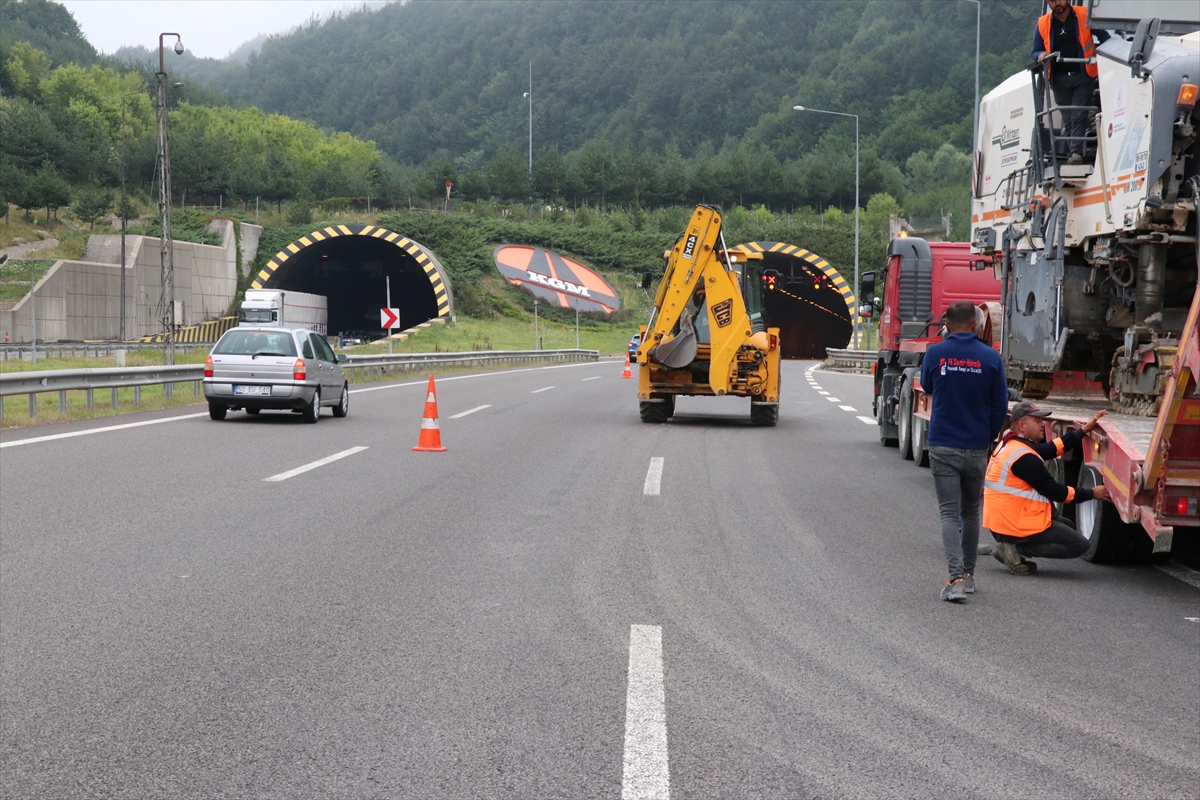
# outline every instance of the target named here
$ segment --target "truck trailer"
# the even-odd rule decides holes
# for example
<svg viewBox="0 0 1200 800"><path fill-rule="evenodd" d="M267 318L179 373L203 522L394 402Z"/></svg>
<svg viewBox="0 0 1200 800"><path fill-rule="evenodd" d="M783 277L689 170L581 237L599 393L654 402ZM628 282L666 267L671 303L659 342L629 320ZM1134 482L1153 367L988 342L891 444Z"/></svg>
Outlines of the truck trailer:
<svg viewBox="0 0 1200 800"><path fill-rule="evenodd" d="M248 325L272 327L300 328L326 335L328 316L326 296L288 290L262 289L247 289L239 313L239 325Z"/></svg>

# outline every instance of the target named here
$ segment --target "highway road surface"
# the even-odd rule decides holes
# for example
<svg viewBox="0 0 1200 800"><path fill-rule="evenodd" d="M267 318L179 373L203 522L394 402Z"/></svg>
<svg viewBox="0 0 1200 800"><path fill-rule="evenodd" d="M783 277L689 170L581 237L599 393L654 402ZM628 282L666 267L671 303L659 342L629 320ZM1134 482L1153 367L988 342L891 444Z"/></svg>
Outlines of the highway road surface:
<svg viewBox="0 0 1200 800"><path fill-rule="evenodd" d="M424 380L359 386L344 421L324 413L316 426L284 412L210 422L203 407L9 431L0 436L0 797L15 798L1196 798L1200 793L1200 582L1192 569L1044 561L1037 576L1014 577L989 557L977 567L978 592L962 605L938 600L944 569L931 476L877 442L867 377L824 372L811 362L786 362L779 426L750 428L748 401L684 397L667 425L639 422L634 381L620 379L621 365L607 362L449 377L437 383L443 453L415 452L425 396Z"/></svg>

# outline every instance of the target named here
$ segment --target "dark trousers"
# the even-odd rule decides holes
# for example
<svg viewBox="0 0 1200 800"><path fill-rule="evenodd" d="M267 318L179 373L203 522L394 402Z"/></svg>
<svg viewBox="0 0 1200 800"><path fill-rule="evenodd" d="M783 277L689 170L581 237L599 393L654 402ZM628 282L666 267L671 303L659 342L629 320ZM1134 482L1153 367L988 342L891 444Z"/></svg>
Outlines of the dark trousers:
<svg viewBox="0 0 1200 800"><path fill-rule="evenodd" d="M939 506L940 528L949 573L952 579L961 579L965 573L974 574L981 517L982 496L988 459L988 450L970 450L946 447L929 447L930 464Z"/></svg>
<svg viewBox="0 0 1200 800"><path fill-rule="evenodd" d="M1014 544L1021 556L1060 559L1078 558L1086 552L1089 546L1089 541L1067 521L1055 516L1052 520L1051 525L1043 532L1026 537L1016 537L993 533L993 537L998 541Z"/></svg>
<svg viewBox="0 0 1200 800"><path fill-rule="evenodd" d="M1052 80L1051 85L1056 106L1091 106L1093 99L1093 95L1098 82L1083 72L1055 76ZM1062 135L1070 137L1081 137L1085 135L1092 112L1085 110L1073 111L1065 110L1061 112L1063 118ZM1069 154L1078 154L1082 156L1084 149L1084 141L1067 141Z"/></svg>

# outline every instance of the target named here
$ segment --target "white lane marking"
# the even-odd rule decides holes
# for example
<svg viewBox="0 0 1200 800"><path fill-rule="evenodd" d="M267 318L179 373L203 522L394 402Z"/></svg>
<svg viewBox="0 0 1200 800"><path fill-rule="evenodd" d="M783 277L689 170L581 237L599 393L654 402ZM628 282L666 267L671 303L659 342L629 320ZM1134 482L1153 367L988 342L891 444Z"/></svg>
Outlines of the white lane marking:
<svg viewBox="0 0 1200 800"><path fill-rule="evenodd" d="M590 366L608 366L611 362L603 361L599 362L586 362L552 365L540 367L531 367L508 370L501 370L461 375L455 375L436 379L438 383L518 373L532 371ZM427 378L419 381L368 387L352 390L350 394L416 386L428 386Z"/></svg>
<svg viewBox="0 0 1200 800"><path fill-rule="evenodd" d="M449 416L448 419L458 419L468 415L491 407L491 404L482 405L454 415Z"/></svg>
<svg viewBox="0 0 1200 800"><path fill-rule="evenodd" d="M856 409L854 407L846 405L841 405L838 407L842 410L850 412L856 412Z"/></svg>
<svg viewBox="0 0 1200 800"><path fill-rule="evenodd" d="M35 437L0 443L0 448L14 447L29 444L56 440L112 431L159 424L207 416L207 412L196 414L189 414L160 419L115 425L65 433Z"/></svg>
<svg viewBox="0 0 1200 800"><path fill-rule="evenodd" d="M877 425L877 420L873 418L865 416L860 415L856 417L861 421L867 424L872 425Z"/></svg>
<svg viewBox="0 0 1200 800"><path fill-rule="evenodd" d="M1162 565L1156 565L1157 569L1162 572L1178 579L1195 587L1200 588L1200 573L1185 566L1173 562Z"/></svg>
<svg viewBox="0 0 1200 800"><path fill-rule="evenodd" d="M311 470L365 450L370 448L366 446L357 446L285 472L274 475L263 479L264 482L280 482Z"/></svg>
<svg viewBox="0 0 1200 800"><path fill-rule="evenodd" d="M826 396L825 399L831 402L837 403L841 402L839 398L834 397L830 396Z"/></svg>
<svg viewBox="0 0 1200 800"><path fill-rule="evenodd" d="M599 379L604 376L595 376L587 378L581 380L584 382Z"/></svg>
<svg viewBox="0 0 1200 800"><path fill-rule="evenodd" d="M556 388L555 386L544 387L530 392L532 394L540 393L546 391Z"/></svg>
<svg viewBox="0 0 1200 800"><path fill-rule="evenodd" d="M1184 618L1186 621L1190 621L1200 623L1200 617L1186 617Z"/></svg>
<svg viewBox="0 0 1200 800"><path fill-rule="evenodd" d="M822 395L829 395L829 392L827 391L821 390L817 392Z"/></svg>
<svg viewBox="0 0 1200 800"><path fill-rule="evenodd" d="M661 627L653 625L631 625L622 786L622 800L668 800L670 792Z"/></svg>
<svg viewBox="0 0 1200 800"><path fill-rule="evenodd" d="M657 496L660 494L660 487L663 469L664 457L652 457L644 483L644 495Z"/></svg>

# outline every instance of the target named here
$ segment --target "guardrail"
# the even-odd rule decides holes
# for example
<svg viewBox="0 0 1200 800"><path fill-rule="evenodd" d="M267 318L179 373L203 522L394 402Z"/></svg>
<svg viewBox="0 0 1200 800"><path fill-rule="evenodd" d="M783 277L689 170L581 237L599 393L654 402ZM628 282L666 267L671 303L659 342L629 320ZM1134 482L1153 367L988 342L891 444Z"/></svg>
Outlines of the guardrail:
<svg viewBox="0 0 1200 800"><path fill-rule="evenodd" d="M831 367L835 370L869 374L872 366L878 358L876 351L826 348L827 355L832 361Z"/></svg>
<svg viewBox="0 0 1200 800"><path fill-rule="evenodd" d="M59 414L66 414L68 391L86 391L88 409L94 408L94 390L110 388L112 408L118 407L118 389L134 387L134 406L140 405L142 386L163 385L166 397L170 399L175 383L193 382L193 396L200 396L204 364L37 371L0 374L0 398L24 394L29 396L29 417L37 417L37 394L55 392L59 395ZM599 350L552 350L380 355L349 355L343 366L351 380L384 378L397 372L423 371L433 367L463 367L534 363L549 361L570 362L599 361ZM0 420L3 420L3 403L0 401Z"/></svg>
<svg viewBox="0 0 1200 800"><path fill-rule="evenodd" d="M167 346L161 343L121 342L57 342L37 344L38 358L65 357L108 357L120 351L128 351L149 349L164 350ZM27 343L19 344L5 343L0 345L0 360L21 360L30 361L32 357L31 346ZM214 343L182 343L176 342L176 351L185 353L197 350L209 350Z"/></svg>

